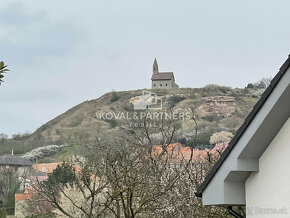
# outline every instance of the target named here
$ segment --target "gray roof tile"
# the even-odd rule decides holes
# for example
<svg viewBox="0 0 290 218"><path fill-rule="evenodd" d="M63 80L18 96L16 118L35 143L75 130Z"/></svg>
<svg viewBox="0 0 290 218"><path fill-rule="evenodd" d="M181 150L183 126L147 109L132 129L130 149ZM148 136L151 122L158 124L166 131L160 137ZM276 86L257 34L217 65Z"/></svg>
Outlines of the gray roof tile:
<svg viewBox="0 0 290 218"><path fill-rule="evenodd" d="M26 166L32 166L33 164L32 162L16 155L2 155L4 156L0 156L0 165L9 165Z"/></svg>

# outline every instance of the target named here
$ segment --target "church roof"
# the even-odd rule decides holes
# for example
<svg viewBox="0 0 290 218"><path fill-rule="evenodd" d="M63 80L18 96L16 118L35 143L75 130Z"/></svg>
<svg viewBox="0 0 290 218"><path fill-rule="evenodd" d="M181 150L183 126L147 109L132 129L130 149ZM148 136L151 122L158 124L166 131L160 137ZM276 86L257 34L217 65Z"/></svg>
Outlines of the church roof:
<svg viewBox="0 0 290 218"><path fill-rule="evenodd" d="M174 76L173 72L159 72L161 73L153 74L151 80L170 80L175 77Z"/></svg>
<svg viewBox="0 0 290 218"><path fill-rule="evenodd" d="M16 155L2 155L4 156L0 156L0 165L8 165L25 166L32 166L33 164L32 162Z"/></svg>

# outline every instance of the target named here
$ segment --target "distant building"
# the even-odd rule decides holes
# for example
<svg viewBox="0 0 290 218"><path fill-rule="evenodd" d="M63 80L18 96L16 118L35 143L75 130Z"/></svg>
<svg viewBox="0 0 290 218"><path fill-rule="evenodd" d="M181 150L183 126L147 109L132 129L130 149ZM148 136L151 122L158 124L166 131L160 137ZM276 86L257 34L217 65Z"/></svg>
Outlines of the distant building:
<svg viewBox="0 0 290 218"><path fill-rule="evenodd" d="M52 174L53 172L57 167L58 166L60 165L61 167L62 163L61 162L58 162L54 163L44 163L38 164L38 163L33 165L32 167L37 170L46 174Z"/></svg>
<svg viewBox="0 0 290 218"><path fill-rule="evenodd" d="M15 217L19 218L32 217L46 217L45 215L50 212L54 209L51 203L49 202L45 199L41 198L37 195L37 191L33 188L31 187L27 187L23 193L19 193L15 194Z"/></svg>
<svg viewBox="0 0 290 218"><path fill-rule="evenodd" d="M134 97L130 101L133 105L134 106L134 110L138 110L155 109L162 109L162 99L158 97L157 97L156 93L151 92L143 90L143 95Z"/></svg>
<svg viewBox="0 0 290 218"><path fill-rule="evenodd" d="M32 162L16 155L12 155L14 154L10 155L6 155L0 156L0 170L8 169L13 171L17 173L19 175L23 174L26 170L30 170L33 164Z"/></svg>
<svg viewBox="0 0 290 218"><path fill-rule="evenodd" d="M176 88L180 87L175 83L174 73L172 72L159 72L158 65L156 58L155 58L153 66L153 74L151 78L152 82L152 89L167 89Z"/></svg>

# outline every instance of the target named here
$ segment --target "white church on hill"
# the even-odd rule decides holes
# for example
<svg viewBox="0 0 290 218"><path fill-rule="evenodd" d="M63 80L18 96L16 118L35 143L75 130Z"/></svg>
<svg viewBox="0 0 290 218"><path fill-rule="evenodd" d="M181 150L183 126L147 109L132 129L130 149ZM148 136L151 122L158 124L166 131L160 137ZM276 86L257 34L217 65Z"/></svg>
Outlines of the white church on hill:
<svg viewBox="0 0 290 218"><path fill-rule="evenodd" d="M175 82L174 72L159 72L158 65L156 58L155 58L153 66L153 74L151 78L152 82L152 89L166 89L177 88L179 87Z"/></svg>

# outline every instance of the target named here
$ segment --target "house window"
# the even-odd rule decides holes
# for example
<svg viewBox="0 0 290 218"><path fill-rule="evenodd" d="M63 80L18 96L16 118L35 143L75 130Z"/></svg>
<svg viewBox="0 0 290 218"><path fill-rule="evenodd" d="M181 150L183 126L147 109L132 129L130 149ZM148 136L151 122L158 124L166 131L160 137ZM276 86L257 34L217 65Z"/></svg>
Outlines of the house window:
<svg viewBox="0 0 290 218"><path fill-rule="evenodd" d="M6 165L6 169L10 168L9 167L9 165Z"/></svg>
<svg viewBox="0 0 290 218"><path fill-rule="evenodd" d="M167 84L166 85L167 87Z"/></svg>
<svg viewBox="0 0 290 218"><path fill-rule="evenodd" d="M160 84L160 87L162 87L162 84Z"/></svg>
<svg viewBox="0 0 290 218"><path fill-rule="evenodd" d="M44 166L42 166L42 172L46 173L46 167Z"/></svg>
<svg viewBox="0 0 290 218"><path fill-rule="evenodd" d="M157 84L154 84L154 88L156 85Z"/></svg>

